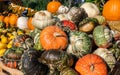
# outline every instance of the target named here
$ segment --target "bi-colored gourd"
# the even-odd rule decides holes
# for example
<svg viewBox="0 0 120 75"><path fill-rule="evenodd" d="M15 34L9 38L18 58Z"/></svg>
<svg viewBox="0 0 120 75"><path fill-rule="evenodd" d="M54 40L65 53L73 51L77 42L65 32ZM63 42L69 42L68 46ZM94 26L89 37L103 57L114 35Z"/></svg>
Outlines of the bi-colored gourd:
<svg viewBox="0 0 120 75"><path fill-rule="evenodd" d="M105 63L106 62L110 69L112 69L114 66L116 62L116 61L115 57L114 57L112 52L105 48L97 48L93 53L98 55L99 56L104 59Z"/></svg>
<svg viewBox="0 0 120 75"><path fill-rule="evenodd" d="M70 42L67 48L67 52L70 53L71 53L77 57L78 57L78 58L83 56L91 52L92 44L91 38L85 33L83 32L77 31L73 31L75 32L70 32L69 37Z"/></svg>
<svg viewBox="0 0 120 75"><path fill-rule="evenodd" d="M95 27L93 31L93 36L95 43L98 47L106 48L111 47L109 46L113 43L111 43L112 41L112 37L113 37L111 32L109 28L106 26L101 25L96 27Z"/></svg>

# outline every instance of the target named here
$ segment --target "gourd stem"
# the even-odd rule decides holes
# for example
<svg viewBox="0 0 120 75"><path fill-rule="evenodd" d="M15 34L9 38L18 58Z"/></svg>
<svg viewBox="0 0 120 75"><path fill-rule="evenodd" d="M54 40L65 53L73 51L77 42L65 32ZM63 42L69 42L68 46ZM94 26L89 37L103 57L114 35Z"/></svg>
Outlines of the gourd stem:
<svg viewBox="0 0 120 75"><path fill-rule="evenodd" d="M90 70L93 71L94 71L94 65L92 63L90 66Z"/></svg>

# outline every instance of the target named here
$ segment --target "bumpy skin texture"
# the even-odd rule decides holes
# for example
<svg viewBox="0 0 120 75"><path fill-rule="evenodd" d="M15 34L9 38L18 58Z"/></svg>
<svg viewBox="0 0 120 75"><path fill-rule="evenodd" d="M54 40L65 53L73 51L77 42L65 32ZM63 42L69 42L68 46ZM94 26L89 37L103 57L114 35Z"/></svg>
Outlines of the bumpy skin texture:
<svg viewBox="0 0 120 75"><path fill-rule="evenodd" d="M33 46L34 45L33 38L31 36L23 34L20 34L22 35L18 35L15 39L14 37L12 46L19 47L23 47L21 48L27 49Z"/></svg>
<svg viewBox="0 0 120 75"><path fill-rule="evenodd" d="M38 52L38 51L34 49L31 49L29 50L23 53L25 54L22 55L21 62L22 69L25 74L26 75L47 75L47 74L49 71L48 72L49 68L47 66L38 61L38 58L40 58L42 52Z"/></svg>
<svg viewBox="0 0 120 75"><path fill-rule="evenodd" d="M41 56L41 62L48 65L50 69L50 71L49 75L55 75L56 73L55 69L56 70L60 71L65 70L63 69L69 67L73 65L73 60L72 56L67 54L65 51L59 50L49 50L44 52L43 52Z"/></svg>
<svg viewBox="0 0 120 75"><path fill-rule="evenodd" d="M111 45L112 37L112 33L111 35L110 29L109 29L105 26L101 26L103 25L95 27L94 32L93 30L93 34L94 40L95 42L98 47L107 48Z"/></svg>
<svg viewBox="0 0 120 75"><path fill-rule="evenodd" d="M70 44L68 46L67 51L68 53L72 53L74 55L79 58L80 57L86 54L91 52L92 44L91 38L85 33L84 32L76 31L75 32L71 32L69 35Z"/></svg>

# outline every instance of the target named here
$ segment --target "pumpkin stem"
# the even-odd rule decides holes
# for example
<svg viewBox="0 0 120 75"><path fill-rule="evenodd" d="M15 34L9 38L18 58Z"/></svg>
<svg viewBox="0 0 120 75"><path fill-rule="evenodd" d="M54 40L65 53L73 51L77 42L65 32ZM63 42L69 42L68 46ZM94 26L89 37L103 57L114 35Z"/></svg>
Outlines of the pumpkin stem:
<svg viewBox="0 0 120 75"><path fill-rule="evenodd" d="M92 63L90 66L90 70L93 71L94 71L94 65Z"/></svg>
<svg viewBox="0 0 120 75"><path fill-rule="evenodd" d="M63 37L65 36L60 33L56 32L53 34L55 37Z"/></svg>

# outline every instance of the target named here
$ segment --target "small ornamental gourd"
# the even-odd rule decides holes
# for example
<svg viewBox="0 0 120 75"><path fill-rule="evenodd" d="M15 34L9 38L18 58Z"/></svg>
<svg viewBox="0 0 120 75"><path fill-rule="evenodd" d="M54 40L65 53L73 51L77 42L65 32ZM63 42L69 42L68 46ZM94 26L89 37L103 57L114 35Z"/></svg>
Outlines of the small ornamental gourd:
<svg viewBox="0 0 120 75"><path fill-rule="evenodd" d="M61 5L58 9L57 13L59 14L63 14L68 12L69 8L67 6Z"/></svg>
<svg viewBox="0 0 120 75"><path fill-rule="evenodd" d="M90 17L94 17L99 14L100 14L100 11L98 7L96 7L98 6L91 2L87 2L83 3L80 7L81 8L83 8L87 14L89 18Z"/></svg>
<svg viewBox="0 0 120 75"><path fill-rule="evenodd" d="M47 11L52 12L50 13L55 13L59 10L58 9L62 4L57 0L54 0L50 1L47 5Z"/></svg>
<svg viewBox="0 0 120 75"><path fill-rule="evenodd" d="M27 17L22 16L18 18L17 22L17 26L18 28L23 30L28 28L28 24L27 26L28 22L28 17Z"/></svg>
<svg viewBox="0 0 120 75"><path fill-rule="evenodd" d="M60 27L63 31L68 32L77 30L77 27L75 23L71 21L67 20L63 20L56 23L56 25Z"/></svg>
<svg viewBox="0 0 120 75"><path fill-rule="evenodd" d="M114 57L112 52L107 49L103 48L97 48L93 53L101 57L102 59L103 57L103 59L107 64L110 69L112 69L114 66L116 62L116 61L115 57Z"/></svg>
<svg viewBox="0 0 120 75"><path fill-rule="evenodd" d="M18 68L18 64L24 51L24 50L25 49L16 47L12 47L8 49L7 49L4 54L3 57L4 61L3 61L6 66L12 68Z"/></svg>
<svg viewBox="0 0 120 75"><path fill-rule="evenodd" d="M79 21L78 29L79 27L79 31L85 32L88 33L92 32L97 24L98 24L98 20L96 18L92 18L88 17L84 19L80 22Z"/></svg>
<svg viewBox="0 0 120 75"><path fill-rule="evenodd" d="M110 47L112 43L111 44L113 37L112 39L113 36L110 30L107 26L105 26L99 25L101 26L96 26L93 31L93 36L95 43L98 47L105 48L106 48Z"/></svg>
<svg viewBox="0 0 120 75"><path fill-rule="evenodd" d="M49 74L49 68L44 64L42 64L40 60L38 62L38 59L42 56L40 55L44 52L40 51L38 51L35 49L30 48L30 49L24 52L21 58L21 62L20 67L21 65L21 69L25 74L26 75L47 75L48 72Z"/></svg>
<svg viewBox="0 0 120 75"><path fill-rule="evenodd" d="M49 50L42 53L41 57L40 61L41 59L41 62L47 65L48 65L48 66L50 69L50 74L48 75L56 75L56 70L55 72L56 69L61 72L62 70L63 72L65 68L70 68L73 64L74 60L73 62L73 58L72 55L66 53L65 51L59 49L57 50ZM66 71L67 73L67 70Z"/></svg>
<svg viewBox="0 0 120 75"><path fill-rule="evenodd" d="M9 23L11 27L15 27L17 23L18 17L19 16L15 14L11 14L9 17Z"/></svg>
<svg viewBox="0 0 120 75"><path fill-rule="evenodd" d="M73 6L75 7L72 7L70 8L68 13L66 15L68 19L72 21L76 24L78 24L79 20L80 22L85 16L86 18L86 15L84 9L77 7Z"/></svg>
<svg viewBox="0 0 120 75"><path fill-rule="evenodd" d="M71 53L77 57L80 58L78 57L82 57L82 56L87 54L91 52L92 44L92 40L91 39L86 33L78 31L73 31L75 32L70 32L69 37L70 42L67 48L67 52L70 53Z"/></svg>
<svg viewBox="0 0 120 75"><path fill-rule="evenodd" d="M75 66L75 68L80 75L108 75L107 69L107 65L106 64L102 58L95 54L88 54L86 55L81 58L79 58Z"/></svg>
<svg viewBox="0 0 120 75"><path fill-rule="evenodd" d="M28 29L33 30L36 28L32 25L32 18L31 16L28 20L27 26L28 24Z"/></svg>
<svg viewBox="0 0 120 75"><path fill-rule="evenodd" d="M57 26L48 26L42 30L40 34L40 41L42 45L43 49L48 50L53 49L57 49L55 50L60 49L65 49L66 48L68 43L68 39L66 34L62 29Z"/></svg>
<svg viewBox="0 0 120 75"><path fill-rule="evenodd" d="M20 34L22 35L17 35L17 37L13 39L13 43L12 46L19 47L26 49L28 49L32 47L33 47L34 43L34 41L32 37L26 34Z"/></svg>
<svg viewBox="0 0 120 75"><path fill-rule="evenodd" d="M37 50L42 50L42 44L41 46L40 38L39 38L41 30L37 28L34 29L34 30L29 33L29 34L34 40L34 46L33 47Z"/></svg>
<svg viewBox="0 0 120 75"><path fill-rule="evenodd" d="M37 12L36 12L32 20L32 25L37 28L42 29L50 25L53 25L55 23L55 19L53 17L51 13L46 10L42 10Z"/></svg>

